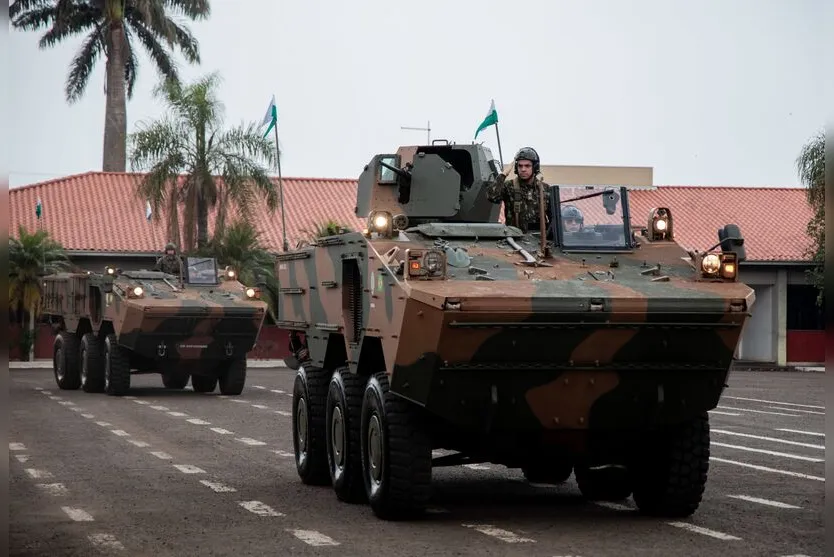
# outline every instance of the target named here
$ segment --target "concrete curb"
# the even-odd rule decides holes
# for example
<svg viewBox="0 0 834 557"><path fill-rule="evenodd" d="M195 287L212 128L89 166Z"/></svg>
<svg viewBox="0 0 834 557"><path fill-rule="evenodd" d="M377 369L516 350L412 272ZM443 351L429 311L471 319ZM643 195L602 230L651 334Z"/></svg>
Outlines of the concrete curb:
<svg viewBox="0 0 834 557"><path fill-rule="evenodd" d="M52 369L52 360L44 359L40 359L33 361L9 361L9 370L34 369ZM249 359L247 362L247 367L252 368L283 368L288 369L283 360L277 359Z"/></svg>

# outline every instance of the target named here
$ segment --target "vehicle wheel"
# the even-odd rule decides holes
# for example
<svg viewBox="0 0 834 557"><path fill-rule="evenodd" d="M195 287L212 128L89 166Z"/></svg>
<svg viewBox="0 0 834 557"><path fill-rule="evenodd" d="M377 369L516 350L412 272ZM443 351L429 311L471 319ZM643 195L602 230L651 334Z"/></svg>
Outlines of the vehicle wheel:
<svg viewBox="0 0 834 557"><path fill-rule="evenodd" d="M575 475L578 486L583 496L591 501L616 501L628 498L632 493L632 484L628 469L617 467L591 468L584 465L576 465L575 470Z"/></svg>
<svg viewBox="0 0 834 557"><path fill-rule="evenodd" d="M194 392L209 393L214 391L217 387L218 379L216 376L211 376L191 374L191 382Z"/></svg>
<svg viewBox="0 0 834 557"><path fill-rule="evenodd" d="M247 373L247 361L244 357L223 363L219 377L219 385L221 394L226 395L240 395L245 385Z"/></svg>
<svg viewBox="0 0 834 557"><path fill-rule="evenodd" d="M126 349L118 345L116 337L113 333L106 337L104 349L105 361L105 391L108 395L115 396L122 396L128 392L130 388L130 364L129 355Z"/></svg>
<svg viewBox="0 0 834 557"><path fill-rule="evenodd" d="M303 365L297 372L294 384L292 410L293 444L297 471L303 483L310 485L328 485L330 481L327 458L326 421L326 408L329 374L326 370L315 368L305 369Z"/></svg>
<svg viewBox="0 0 834 557"><path fill-rule="evenodd" d="M162 374L162 380L164 388L173 389L182 389L186 387L190 378L189 373L170 372Z"/></svg>
<svg viewBox="0 0 834 557"><path fill-rule="evenodd" d="M634 499L641 512L648 515L668 517L684 517L692 515L698 508L702 499L708 475L710 451L710 430L708 414L704 413L654 441L642 455L637 471L637 479L634 492Z"/></svg>
<svg viewBox="0 0 834 557"><path fill-rule="evenodd" d="M422 422L417 407L390 392L388 376L384 371L370 377L364 392L361 426L361 447L364 482L369 502L373 512L379 519L392 520L414 516L423 511L430 498L432 470L432 452L431 439Z"/></svg>
<svg viewBox="0 0 834 557"><path fill-rule="evenodd" d="M558 484L563 483L569 479L573 470L573 464L568 460L559 459L551 461L549 460L542 463L534 463L522 468L522 472L528 482L532 483L551 484Z"/></svg>
<svg viewBox="0 0 834 557"><path fill-rule="evenodd" d="M63 331L56 336L53 345L53 370L57 385L61 390L77 390L81 384L78 353L79 344L76 335Z"/></svg>
<svg viewBox="0 0 834 557"><path fill-rule="evenodd" d="M82 337L80 349L80 373L81 387L85 393L100 393L104 391L105 385L105 369L104 360L101 343L95 334L91 332L86 334Z"/></svg>
<svg viewBox="0 0 834 557"><path fill-rule="evenodd" d="M362 465L360 444L362 400L366 379L356 375L344 368L335 371L330 381L326 409L326 440L328 464L331 481L338 499L345 502L354 503L365 502L366 493L362 473Z"/></svg>

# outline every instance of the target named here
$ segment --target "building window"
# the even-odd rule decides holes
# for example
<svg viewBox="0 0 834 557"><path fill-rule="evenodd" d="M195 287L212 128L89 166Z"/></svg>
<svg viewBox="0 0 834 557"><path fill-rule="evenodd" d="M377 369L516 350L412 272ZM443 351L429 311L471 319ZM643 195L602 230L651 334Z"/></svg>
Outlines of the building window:
<svg viewBox="0 0 834 557"><path fill-rule="evenodd" d="M787 285L787 313L786 328L789 330L823 330L825 321L823 307L816 305L817 291L816 287L809 285Z"/></svg>

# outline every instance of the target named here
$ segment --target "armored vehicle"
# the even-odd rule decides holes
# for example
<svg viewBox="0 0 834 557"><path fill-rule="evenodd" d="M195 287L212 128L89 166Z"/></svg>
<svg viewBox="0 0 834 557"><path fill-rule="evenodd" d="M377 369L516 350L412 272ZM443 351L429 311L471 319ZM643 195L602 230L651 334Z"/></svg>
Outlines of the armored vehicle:
<svg viewBox="0 0 834 557"><path fill-rule="evenodd" d="M253 347L266 314L266 303L260 300L260 290L238 282L232 269L218 271L216 259L203 257L180 257L181 273L175 274L153 271L122 271L107 267L103 273L58 273L44 278L44 312L50 319L56 332L53 351L53 368L57 385L62 389L82 389L86 392L103 392L118 396L126 394L130 387L131 373L161 373L165 387L180 389L186 386L190 376L193 389L199 392L212 392L219 385L221 394L240 395L245 384L247 367L246 355Z"/></svg>
<svg viewBox="0 0 834 557"><path fill-rule="evenodd" d="M632 496L642 512L662 516L687 516L699 507L707 477L710 441L708 411L717 406L744 326L754 300L754 291L738 280L738 265L745 257L743 239L735 224L720 229L715 246L691 251L676 243L673 207L656 207L632 225L627 187L542 187L549 224L529 233L500 220L501 205L489 201L486 190L501 170L486 147L435 142L373 157L359 178L355 214L367 218L367 230L332 235L279 255L276 264L280 285L279 326L290 330L291 367L296 368L292 423L297 472L304 483L331 485L340 501L368 502L377 518L410 517L429 503L433 466L490 462L521 470L531 483L560 483L574 474L582 494L592 500L616 500ZM578 230L565 230L561 214L575 210L584 217Z"/></svg>

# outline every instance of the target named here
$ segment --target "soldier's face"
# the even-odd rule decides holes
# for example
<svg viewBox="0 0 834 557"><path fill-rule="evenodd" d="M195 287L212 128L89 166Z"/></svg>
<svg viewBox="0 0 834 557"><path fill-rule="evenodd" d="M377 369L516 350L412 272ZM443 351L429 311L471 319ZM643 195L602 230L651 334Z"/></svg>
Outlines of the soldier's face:
<svg viewBox="0 0 834 557"><path fill-rule="evenodd" d="M518 175L521 179L526 180L532 177L533 170L533 166L532 162L524 160L519 160L517 164L518 170Z"/></svg>
<svg viewBox="0 0 834 557"><path fill-rule="evenodd" d="M174 250L169 250L171 249L167 250L166 251L166 255L172 255L170 256L174 255Z"/></svg>
<svg viewBox="0 0 834 557"><path fill-rule="evenodd" d="M566 231L571 232L576 232L580 230L580 223L577 219L571 218L565 218L564 221L564 226Z"/></svg>

